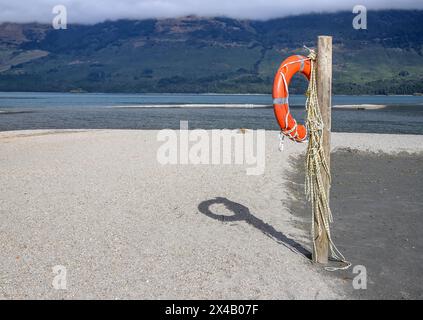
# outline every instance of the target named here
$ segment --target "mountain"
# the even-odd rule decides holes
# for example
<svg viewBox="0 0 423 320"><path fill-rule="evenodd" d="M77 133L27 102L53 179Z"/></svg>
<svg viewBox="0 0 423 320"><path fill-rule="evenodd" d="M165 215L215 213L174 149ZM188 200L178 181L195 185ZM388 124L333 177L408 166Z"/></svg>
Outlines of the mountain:
<svg viewBox="0 0 423 320"><path fill-rule="evenodd" d="M352 26L354 14L346 12L294 16L266 21L237 20L226 18L210 18L188 17L176 19L134 21L130 20L110 21L93 25L69 25L67 30L55 30L49 25L4 23L0 25L0 91L66 91L109 92L182 92L259 93L270 93L274 74L282 59L293 54L306 54L302 45L314 47L317 35L332 35L334 47L334 94L410 94L423 92L423 11L400 10L368 11L368 30L355 30ZM292 93L304 92L307 84L301 77L295 77L291 87Z"/></svg>

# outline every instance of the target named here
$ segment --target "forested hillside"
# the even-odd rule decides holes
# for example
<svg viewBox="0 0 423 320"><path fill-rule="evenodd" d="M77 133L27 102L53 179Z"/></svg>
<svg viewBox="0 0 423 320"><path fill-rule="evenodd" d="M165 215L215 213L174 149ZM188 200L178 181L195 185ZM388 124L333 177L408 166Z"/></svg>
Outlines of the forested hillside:
<svg viewBox="0 0 423 320"><path fill-rule="evenodd" d="M291 54L306 53L302 48L303 44L313 48L317 34L332 35L334 39L334 92L338 94L411 94L423 92L423 11L369 11L368 16L368 30L355 30L352 26L353 14L348 12L296 16L266 21L243 21L224 18L207 18L189 17L178 19L133 21L125 20L89 25L69 25L67 30L54 30L50 25L30 24L0 24L0 91L66 91L110 92L187 92L252 93L267 93L271 91L274 73L282 60ZM293 83L292 92L302 92L307 84L299 78Z"/></svg>

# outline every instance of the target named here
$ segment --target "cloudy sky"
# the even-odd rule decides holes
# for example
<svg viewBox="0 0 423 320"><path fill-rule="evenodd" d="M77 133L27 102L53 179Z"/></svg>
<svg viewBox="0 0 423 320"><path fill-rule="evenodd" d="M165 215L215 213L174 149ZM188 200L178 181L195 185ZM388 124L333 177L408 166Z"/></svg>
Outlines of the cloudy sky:
<svg viewBox="0 0 423 320"><path fill-rule="evenodd" d="M68 23L96 23L107 19L112 20L124 18L134 19L179 17L188 15L209 16L224 16L236 18L257 19L267 19L295 14L313 12L331 12L341 10L351 11L354 6L358 4L365 5L369 10L376 9L423 9L423 0L287 0L151 0L11 0L0 0L0 22L51 22L53 16L52 9L55 5L62 4L67 8Z"/></svg>

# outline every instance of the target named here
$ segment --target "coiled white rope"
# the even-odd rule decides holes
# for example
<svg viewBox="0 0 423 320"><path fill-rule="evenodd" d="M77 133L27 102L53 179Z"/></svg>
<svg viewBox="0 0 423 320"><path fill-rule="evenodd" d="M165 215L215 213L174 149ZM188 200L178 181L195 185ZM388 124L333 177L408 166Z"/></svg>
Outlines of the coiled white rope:
<svg viewBox="0 0 423 320"><path fill-rule="evenodd" d="M312 212L312 225L311 234L313 242L313 257L315 257L316 239L321 236L325 231L329 242L330 256L332 259L345 264L343 267L326 267L325 269L329 271L342 270L348 269L351 265L337 248L332 239L329 225L333 220L328 197L323 181L323 175L326 175L330 184L331 178L328 165L323 148L323 133L324 125L319 106L317 92L316 69L316 55L315 51L307 48L310 52L309 56L311 64L311 72L308 90L307 89L306 111L307 113L306 126L308 133L308 143L305 164L306 173L305 184L305 191L307 200L311 202Z"/></svg>

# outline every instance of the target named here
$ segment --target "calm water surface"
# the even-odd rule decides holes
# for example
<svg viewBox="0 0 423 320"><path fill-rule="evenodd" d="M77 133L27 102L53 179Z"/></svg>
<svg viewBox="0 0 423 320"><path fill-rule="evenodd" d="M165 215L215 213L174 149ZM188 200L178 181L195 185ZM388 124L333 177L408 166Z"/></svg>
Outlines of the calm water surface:
<svg viewBox="0 0 423 320"><path fill-rule="evenodd" d="M147 129L178 128L180 120L188 120L190 128L219 129L227 128L278 129L271 106L272 100L270 95L222 95L170 94L80 94L58 93L8 93L0 93L0 131L30 129ZM333 105L376 104L388 105L390 107L379 110L346 110L332 109L332 130L340 132L363 132L388 133L423 134L423 97L419 96L333 96ZM302 122L305 114L304 107L305 97L294 95L290 97L292 113ZM201 105L201 108L171 108L170 105ZM246 108L229 107L244 104ZM134 106L145 106L142 108L134 108Z"/></svg>

